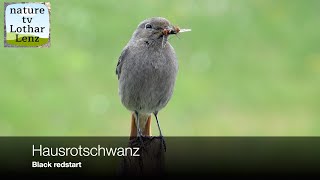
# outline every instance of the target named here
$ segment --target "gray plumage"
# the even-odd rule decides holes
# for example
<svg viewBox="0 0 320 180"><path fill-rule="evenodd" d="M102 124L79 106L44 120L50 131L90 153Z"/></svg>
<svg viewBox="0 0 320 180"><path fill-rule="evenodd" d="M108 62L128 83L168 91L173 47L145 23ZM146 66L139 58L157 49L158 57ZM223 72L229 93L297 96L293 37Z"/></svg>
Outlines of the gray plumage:
<svg viewBox="0 0 320 180"><path fill-rule="evenodd" d="M164 18L159 17L155 17L144 20L140 23L120 55L116 70L119 82L119 94L123 105L130 111L139 113L139 125L142 132L147 119L152 113L156 113L165 107L171 98L173 93L178 69L178 65L175 51L167 40L168 35L163 35L163 30L166 28L172 28L169 21Z"/></svg>

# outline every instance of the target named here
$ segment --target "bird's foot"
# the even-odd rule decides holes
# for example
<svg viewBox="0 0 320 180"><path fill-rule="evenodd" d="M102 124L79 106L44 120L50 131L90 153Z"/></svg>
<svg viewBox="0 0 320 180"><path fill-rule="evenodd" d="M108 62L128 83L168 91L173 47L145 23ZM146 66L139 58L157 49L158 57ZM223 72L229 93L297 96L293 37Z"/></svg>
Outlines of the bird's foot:
<svg viewBox="0 0 320 180"><path fill-rule="evenodd" d="M140 128L138 128L138 137L141 145L139 146L144 149L145 149L144 142L143 141L143 137L144 137L141 132Z"/></svg>

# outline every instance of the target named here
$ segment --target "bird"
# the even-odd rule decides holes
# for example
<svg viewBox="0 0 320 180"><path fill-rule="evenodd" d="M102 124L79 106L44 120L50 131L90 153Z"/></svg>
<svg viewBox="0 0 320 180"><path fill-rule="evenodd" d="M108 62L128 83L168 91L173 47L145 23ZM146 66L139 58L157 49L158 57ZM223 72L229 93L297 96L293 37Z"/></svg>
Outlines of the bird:
<svg viewBox="0 0 320 180"><path fill-rule="evenodd" d="M175 50L168 40L169 35L178 34L180 30L177 26L173 26L170 21L163 17L151 17L141 21L134 31L130 39L124 47L118 59L118 62L116 66L116 74L118 78L118 92L123 106L132 113L131 118L131 130L130 139L138 137L143 145L142 138L144 136L150 136L151 132L151 116L154 115L156 120L161 140L165 150L166 152L166 144L160 127L160 123L158 118L158 114L162 109L166 107L173 94L178 72L178 62Z"/></svg>

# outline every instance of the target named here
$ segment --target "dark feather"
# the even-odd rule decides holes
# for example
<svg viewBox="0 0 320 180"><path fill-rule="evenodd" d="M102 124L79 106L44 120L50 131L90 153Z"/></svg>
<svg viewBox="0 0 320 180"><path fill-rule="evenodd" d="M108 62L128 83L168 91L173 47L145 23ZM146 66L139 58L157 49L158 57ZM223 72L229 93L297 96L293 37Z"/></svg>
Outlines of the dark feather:
<svg viewBox="0 0 320 180"><path fill-rule="evenodd" d="M121 68L123 63L126 58L125 57L127 56L128 52L129 51L127 46L126 46L121 53L120 58L119 56L118 62L116 68L116 75L118 75L118 79L120 78L121 72Z"/></svg>

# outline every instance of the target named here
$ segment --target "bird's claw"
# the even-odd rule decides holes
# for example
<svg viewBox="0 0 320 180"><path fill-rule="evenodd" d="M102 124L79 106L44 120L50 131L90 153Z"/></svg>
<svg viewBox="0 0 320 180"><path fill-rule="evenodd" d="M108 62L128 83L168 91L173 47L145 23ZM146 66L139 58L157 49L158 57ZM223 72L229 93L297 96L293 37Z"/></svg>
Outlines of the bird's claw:
<svg viewBox="0 0 320 180"><path fill-rule="evenodd" d="M141 146L140 147L144 149L145 149L144 142L143 141L143 137L144 137L141 132L140 127L138 130L138 136Z"/></svg>

